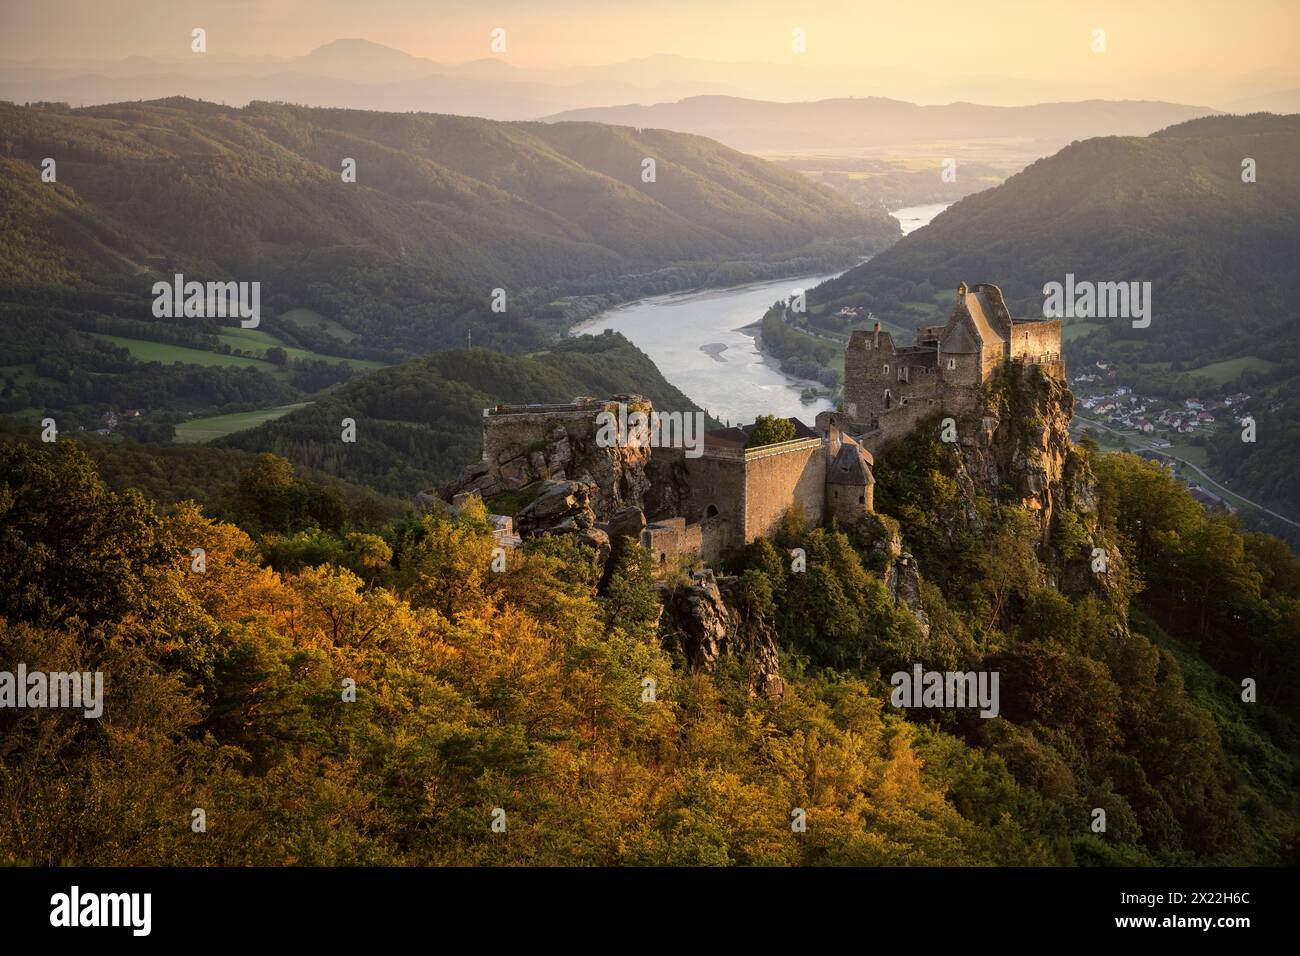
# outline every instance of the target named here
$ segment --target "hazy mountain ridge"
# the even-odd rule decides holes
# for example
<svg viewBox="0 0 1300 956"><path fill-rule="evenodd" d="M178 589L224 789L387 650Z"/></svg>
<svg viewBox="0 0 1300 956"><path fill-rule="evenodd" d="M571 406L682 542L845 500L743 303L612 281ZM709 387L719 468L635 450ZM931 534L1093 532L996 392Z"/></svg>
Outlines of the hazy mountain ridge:
<svg viewBox="0 0 1300 956"><path fill-rule="evenodd" d="M724 96L699 96L677 102L574 110L545 117L546 121L592 121L643 128L651 127L698 133L743 150L811 150L831 148L866 147L941 141L1018 138L1037 145L1044 155L1071 141L1101 135L1144 135L1169 125L1216 112L1208 107L1149 101L1119 101L1097 100L1004 107L961 102L924 106L883 97L841 98L808 102L778 103Z"/></svg>
<svg viewBox="0 0 1300 956"><path fill-rule="evenodd" d="M131 294L139 316L147 319L152 277L180 271L198 278L244 278L261 280L268 313L306 304L338 319L373 345L423 352L444 333L440 323L479 311L485 323L491 289L507 288L512 312L489 320L496 330L526 320L529 289L544 303L569 282L578 293L612 289L628 277L679 265L802 258L821 242L841 243L843 259L882 247L897 235L897 225L881 212L863 211L802 177L697 137L586 125L507 124L465 117L310 109L267 103L238 109L180 99L70 111L0 106L9 223L0 282L14 295L58 281ZM57 184L41 183L38 170L45 156L58 159ZM657 160L656 182L641 182L643 158ZM341 181L342 159L357 161L357 182ZM465 322L460 321L452 341L463 341Z"/></svg>

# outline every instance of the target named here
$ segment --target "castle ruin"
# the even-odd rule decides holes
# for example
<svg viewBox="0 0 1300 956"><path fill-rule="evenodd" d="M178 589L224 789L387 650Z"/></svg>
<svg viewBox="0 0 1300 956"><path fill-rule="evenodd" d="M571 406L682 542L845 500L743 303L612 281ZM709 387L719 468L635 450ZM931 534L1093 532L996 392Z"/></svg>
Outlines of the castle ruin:
<svg viewBox="0 0 1300 956"><path fill-rule="evenodd" d="M853 331L846 349L844 399L841 411L820 413L814 429L792 418L796 437L785 442L749 447L752 426L708 430L695 456L680 447L657 447L635 442L608 447L597 440L597 416L623 406L650 412L649 400L626 394L603 400L582 397L564 405L499 406L483 411L483 458L443 493L448 500L476 492L490 503L506 501L513 492L527 499L513 517L523 535L573 529L591 537L633 536L663 563L683 555L712 561L727 551L773 535L790 508L797 507L815 524L832 517L847 525L874 511L874 454L889 440L907 435L924 417L937 412L958 416L978 409L984 384L1009 363L1041 365L1046 373L1063 380L1059 320L1012 319L998 286L960 284L955 308L945 325L921 328L912 346L896 346L888 330Z"/></svg>
<svg viewBox="0 0 1300 956"><path fill-rule="evenodd" d="M891 335L876 323L874 329L853 331L846 349L843 410L818 416L819 427L835 427L857 436L867 447L877 450L887 441L908 434L921 419L940 410L956 416L975 410L982 385L1008 363L1041 364L1051 374L1064 378L1060 351L1061 323L1059 319L1012 319L998 285L980 283L971 288L963 282L958 288L956 305L946 324L921 328L912 346L896 346Z"/></svg>

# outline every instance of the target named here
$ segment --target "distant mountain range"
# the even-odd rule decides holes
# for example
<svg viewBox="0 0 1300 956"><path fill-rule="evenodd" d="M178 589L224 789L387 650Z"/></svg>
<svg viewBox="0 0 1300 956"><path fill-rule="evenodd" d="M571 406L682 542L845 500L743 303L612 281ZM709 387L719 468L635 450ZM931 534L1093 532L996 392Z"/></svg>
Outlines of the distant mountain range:
<svg viewBox="0 0 1300 956"><path fill-rule="evenodd" d="M961 105L961 101L1011 105L1081 99L1117 99L1116 90L1082 83L1076 76L1055 84L992 75L962 78L937 89L916 82L922 70L908 75L863 64L852 67L831 67L795 62L721 62L662 53L616 63L549 69L517 67L503 54L456 64L440 62L362 39L339 39L298 57L232 56L215 49L200 55L183 49L173 56L135 56L115 61L81 59L30 61L0 60L0 98L16 102L53 101L79 106L183 96L238 106L259 100L345 108L449 113L504 120L536 119L570 110L626 104L662 104L636 108L657 111L680 100L702 96L767 101L804 100L801 105L868 94L912 103ZM1247 100L1220 103L1209 96L1188 97L1228 111L1300 109L1300 93L1262 89ZM1079 135L1150 132L1142 129L1091 129ZM628 120L611 121L685 130L669 122Z"/></svg>
<svg viewBox="0 0 1300 956"><path fill-rule="evenodd" d="M926 106L879 97L829 99L815 102L777 103L723 96L699 96L671 103L580 109L547 116L547 122L582 121L698 133L745 151L779 151L805 154L828 149L893 147L951 142L1011 141L1018 150L1044 156L1075 140L1104 135L1145 135L1167 126L1215 113L1208 107L1146 101L1082 101L1007 107L960 103Z"/></svg>

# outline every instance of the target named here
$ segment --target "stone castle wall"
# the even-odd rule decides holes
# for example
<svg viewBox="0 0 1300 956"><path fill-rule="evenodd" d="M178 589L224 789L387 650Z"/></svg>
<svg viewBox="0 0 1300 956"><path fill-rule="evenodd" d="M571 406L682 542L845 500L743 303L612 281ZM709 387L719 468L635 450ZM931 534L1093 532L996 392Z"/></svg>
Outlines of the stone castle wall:
<svg viewBox="0 0 1300 956"><path fill-rule="evenodd" d="M546 444L552 431L558 427L575 436L584 436L595 432L595 416L606 406L594 403L590 405L524 406L517 410L507 406L500 412L493 411L483 417L483 461L500 463L516 456L515 449L536 449Z"/></svg>
<svg viewBox="0 0 1300 956"><path fill-rule="evenodd" d="M688 525L684 517L676 517L650 523L643 530L641 536L641 544L650 550L655 560L662 564L671 562L680 556L698 554L702 555L704 551L702 526L698 523Z"/></svg>
<svg viewBox="0 0 1300 956"><path fill-rule="evenodd" d="M787 510L796 503L814 523L821 523L825 512L826 483L826 454L822 438L808 438L746 450L744 464L744 513L743 544L774 534Z"/></svg>
<svg viewBox="0 0 1300 956"><path fill-rule="evenodd" d="M844 398L845 410L852 420L860 420L874 407L872 398L868 391L871 381L869 367L877 362L881 352L875 349L869 349L872 333L860 330L851 334L849 343L845 351Z"/></svg>
<svg viewBox="0 0 1300 956"><path fill-rule="evenodd" d="M654 458L663 462L658 468L676 473L674 500L666 505L683 517L688 524L696 524L711 518L717 518L707 537L717 553L743 543L745 479L744 460L738 451L734 456L708 454L695 458L687 457L683 449L662 448L654 450Z"/></svg>
<svg viewBox="0 0 1300 956"><path fill-rule="evenodd" d="M1041 359L1048 360L1060 358L1061 339L1061 321L1057 319L1034 322L1013 322L1010 346L1012 360L1020 360L1032 362Z"/></svg>
<svg viewBox="0 0 1300 956"><path fill-rule="evenodd" d="M829 514L843 523L850 524L874 510L874 485L868 485L865 489L845 484L832 483L826 485L826 507Z"/></svg>

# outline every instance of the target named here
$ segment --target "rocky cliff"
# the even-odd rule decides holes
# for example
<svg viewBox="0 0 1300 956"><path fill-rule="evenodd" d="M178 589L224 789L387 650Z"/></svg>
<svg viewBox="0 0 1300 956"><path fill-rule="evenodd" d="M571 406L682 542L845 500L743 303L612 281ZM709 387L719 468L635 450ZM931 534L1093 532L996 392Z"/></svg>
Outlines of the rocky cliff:
<svg viewBox="0 0 1300 956"><path fill-rule="evenodd" d="M957 431L961 462L957 478L964 494L972 498L979 493L1001 503L1020 506L1035 516L1042 541L1048 541L1058 509L1080 505L1095 510L1093 478L1085 469L1071 468L1071 444L1068 430L1075 399L1061 377L1051 371L1055 366L1014 364L1007 367L987 384L976 412L962 420Z"/></svg>
<svg viewBox="0 0 1300 956"><path fill-rule="evenodd" d="M712 570L706 569L693 574L691 584L663 587L662 598L665 611L660 623L661 639L667 649L681 653L693 667L712 672L723 657L737 657L743 659L749 671L751 689L755 694L778 698L784 694L784 682L779 675L779 658L774 635L769 625L744 621L727 595L737 579L727 577L717 578Z"/></svg>
<svg viewBox="0 0 1300 956"><path fill-rule="evenodd" d="M1107 594L1117 583L1125 561L1116 543L1108 540L1100 528L1096 479L1086 456L1070 442L1069 427L1074 412L1074 397L1065 382L1060 364L1010 364L986 385L976 411L959 422L957 483L966 502L974 502L977 496L1025 510L1033 517L1039 555L1048 584L1069 595L1092 591ZM967 511L968 523L983 532L979 510L971 506Z"/></svg>
<svg viewBox="0 0 1300 956"><path fill-rule="evenodd" d="M893 600L894 606L906 608L916 620L922 637L927 639L930 634L930 622L922 602L920 569L912 555L904 550L898 522L888 516L873 514L862 517L853 528L854 543L862 553L867 566L881 577Z"/></svg>

